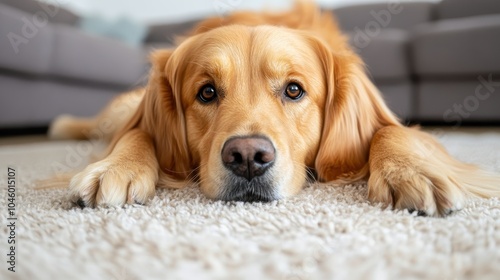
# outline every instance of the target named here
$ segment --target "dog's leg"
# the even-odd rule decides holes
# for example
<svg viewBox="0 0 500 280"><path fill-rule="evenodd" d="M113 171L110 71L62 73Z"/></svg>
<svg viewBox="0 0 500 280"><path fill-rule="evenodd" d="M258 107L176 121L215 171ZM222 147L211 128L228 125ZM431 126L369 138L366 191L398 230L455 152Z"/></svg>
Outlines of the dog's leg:
<svg viewBox="0 0 500 280"><path fill-rule="evenodd" d="M432 216L443 216L462 208L467 197L472 195L484 197L500 196L500 177L481 170L472 165L463 163L451 157L441 145L431 135L412 128L389 126L379 130L375 135L371 143L369 162L370 174L368 185L368 197L373 202L381 202L387 205L391 205L397 209L408 209L417 211L421 214Z"/></svg>
<svg viewBox="0 0 500 280"><path fill-rule="evenodd" d="M56 118L50 125L48 134L51 139L95 139L109 141L113 136L133 115L142 99L144 93L142 89L120 95L112 100L97 116L88 118L82 118L69 115L62 115Z"/></svg>
<svg viewBox="0 0 500 280"><path fill-rule="evenodd" d="M154 196L156 186L158 179L158 165L152 140L148 134L139 129L132 129L126 133L121 137L112 151L107 157L86 167L84 170L73 177L70 183L70 191L73 201L81 206L88 206L92 207L101 205L106 206L120 206L126 203L139 203L144 204L149 199Z"/></svg>

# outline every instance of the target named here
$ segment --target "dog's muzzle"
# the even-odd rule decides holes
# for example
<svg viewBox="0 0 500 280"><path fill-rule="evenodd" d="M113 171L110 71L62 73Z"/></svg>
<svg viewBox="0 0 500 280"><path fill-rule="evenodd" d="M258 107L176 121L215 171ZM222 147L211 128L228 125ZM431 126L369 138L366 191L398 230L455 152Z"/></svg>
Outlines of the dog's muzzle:
<svg viewBox="0 0 500 280"><path fill-rule="evenodd" d="M268 138L261 136L245 136L243 137L234 137L227 140L222 149L221 158L225 168L231 172L229 180L226 184L226 188L221 199L226 200L251 201L269 201L277 199L275 195L274 187L270 182L268 171L274 163L276 158L276 151L273 144Z"/></svg>

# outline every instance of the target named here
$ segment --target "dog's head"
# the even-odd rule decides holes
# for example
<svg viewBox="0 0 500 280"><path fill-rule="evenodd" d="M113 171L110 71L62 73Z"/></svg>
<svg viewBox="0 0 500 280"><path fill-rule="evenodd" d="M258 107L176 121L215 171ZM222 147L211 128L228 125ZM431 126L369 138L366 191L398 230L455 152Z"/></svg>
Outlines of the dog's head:
<svg viewBox="0 0 500 280"><path fill-rule="evenodd" d="M267 26L254 27L234 25L219 28L190 37L172 51L166 50L154 52L152 74L140 112L139 125L153 136L162 173L169 177L184 180L191 176L196 177L204 194L212 198L227 200L264 201L277 199L295 194L305 185L308 169L315 170L320 180L331 180L356 173L366 165L370 139L376 129L396 121L365 74L357 56L343 45L336 49L307 32L284 28Z"/></svg>

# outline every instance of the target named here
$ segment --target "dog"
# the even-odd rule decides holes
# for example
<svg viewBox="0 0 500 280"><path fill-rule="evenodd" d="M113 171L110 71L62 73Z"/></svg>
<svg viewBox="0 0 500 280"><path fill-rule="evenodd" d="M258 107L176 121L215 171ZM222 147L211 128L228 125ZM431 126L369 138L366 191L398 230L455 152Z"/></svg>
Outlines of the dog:
<svg viewBox="0 0 500 280"><path fill-rule="evenodd" d="M272 201L296 195L306 184L310 173L319 182L349 183L367 179L369 201L398 209L406 209L430 216L444 216L462 208L468 197L500 197L500 180L498 176L452 158L433 136L414 128L404 127L386 105L380 94L365 72L362 60L350 47L331 14L320 11L313 3L299 2L287 12L277 13L238 12L223 18L210 18L200 23L173 49L154 51L151 56L152 68L147 86L116 98L97 117L86 119L64 116L58 118L51 124L49 133L52 138L86 138L88 132L105 122L109 123L105 136L111 142L106 157L89 165L70 180L69 188L73 201L81 206L118 206L135 203L145 203L154 196L156 187L181 188L194 181L208 198L229 201ZM125 103L130 110L115 110Z"/></svg>

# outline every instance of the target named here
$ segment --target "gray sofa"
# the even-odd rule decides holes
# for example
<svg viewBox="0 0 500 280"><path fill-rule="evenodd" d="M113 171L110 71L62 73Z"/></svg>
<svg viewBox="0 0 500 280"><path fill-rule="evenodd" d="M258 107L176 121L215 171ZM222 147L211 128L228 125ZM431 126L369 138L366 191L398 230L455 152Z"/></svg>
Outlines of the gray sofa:
<svg viewBox="0 0 500 280"><path fill-rule="evenodd" d="M404 2L397 4L386 2L345 7L334 10L342 29L349 33L352 45L366 61L367 69L392 109L404 120L431 122L454 125L470 122L500 123L500 0L445 0L441 2ZM68 11L26 0L0 0L0 110L0 128L36 126L46 126L57 114L68 113L85 116L94 114L114 95L143 83L148 69L146 55L151 48L171 46L175 35L183 33L198 21L192 20L175 24L160 24L149 27L149 33L142 47L131 47L119 41L85 33L77 27L79 17ZM34 21L45 12L49 22L39 28ZM38 31L22 35L27 21L31 22ZM17 41L18 52L8 37L11 32L23 37Z"/></svg>
<svg viewBox="0 0 500 280"><path fill-rule="evenodd" d="M500 116L500 0L444 0L438 3L422 2L403 2L399 4L384 3L346 7L337 9L335 13L342 28L351 35L351 42L365 61L375 83L384 94L387 101L394 111L404 118L415 121L434 122L452 125L459 125L467 122L499 123Z"/></svg>
<svg viewBox="0 0 500 280"><path fill-rule="evenodd" d="M142 83L147 74L146 52L143 48L131 47L119 41L86 33L76 27L79 17L64 9L32 1L22 0L0 0L0 128L8 128L46 126L57 114L68 113L84 116L95 114L117 93L134 87Z"/></svg>

